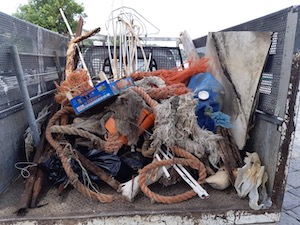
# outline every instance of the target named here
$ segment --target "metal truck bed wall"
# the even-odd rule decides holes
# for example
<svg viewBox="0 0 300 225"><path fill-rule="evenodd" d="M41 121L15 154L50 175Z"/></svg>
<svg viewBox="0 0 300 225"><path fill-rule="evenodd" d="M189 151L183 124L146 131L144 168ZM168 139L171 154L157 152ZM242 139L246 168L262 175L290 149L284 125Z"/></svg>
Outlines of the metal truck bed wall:
<svg viewBox="0 0 300 225"><path fill-rule="evenodd" d="M19 161L24 161L23 136L25 130L28 126L28 120L24 108L22 97L16 75L16 71L13 64L10 49L13 45L17 47L29 95L36 115L45 105L52 103L54 85L53 80L57 79L61 71L59 71L58 64L65 66L65 54L68 42L68 38L0 12L0 74L0 147L0 194L5 189L20 172L14 168L15 163Z"/></svg>
<svg viewBox="0 0 300 225"><path fill-rule="evenodd" d="M297 94L299 83L299 72L298 67L299 59L300 43L299 6L295 7L290 7L266 16L223 30L226 31L269 31L274 32L268 59L262 75L262 79L259 87L260 91L258 110L257 109L255 126L250 135L250 139L246 148L246 150L258 152L264 165L269 175L268 190L272 197L273 202L281 206L284 192L288 165L289 152L292 147L295 128L295 118L298 108ZM206 40L206 36L193 41L195 46L200 52L204 51Z"/></svg>
<svg viewBox="0 0 300 225"><path fill-rule="evenodd" d="M268 190L273 202L272 208L255 211L250 209L247 198L239 199L233 187L229 188L224 191L218 191L205 186L211 197L203 201L196 197L182 203L170 204L151 204L150 200L141 193L133 203L120 200L104 204L90 200L75 190L70 190L65 196L57 196L55 189L50 189L40 202L41 207L29 210L26 216L18 217L15 213L23 187L21 177L12 183L0 197L0 223L7 224L96 224L203 224L275 224L279 219L285 186L289 153L292 147L295 128L295 118L298 108L299 60L298 52L300 47L299 34L299 6L286 9L225 30L274 31L271 51L263 76L272 78L269 84L261 83L260 88L261 92L260 99L255 121L255 126L250 135L250 139L245 150L258 152L269 175ZM14 144L10 142L2 151L3 143L1 147L0 164L1 171L0 178L2 190L8 183L12 181L18 171L15 171L14 164L22 155L20 145L25 125L14 126L19 129L16 134L18 142ZM179 184L174 187L160 190L154 185L153 190L162 194L184 192L187 187L183 184ZM205 45L206 37L193 40L200 53ZM103 185L102 193L111 193L111 189ZM10 170L9 176L3 174L3 168L6 172ZM7 151L13 147L14 151ZM5 185L3 185L3 178L5 178ZM98 61L94 59L93 63Z"/></svg>

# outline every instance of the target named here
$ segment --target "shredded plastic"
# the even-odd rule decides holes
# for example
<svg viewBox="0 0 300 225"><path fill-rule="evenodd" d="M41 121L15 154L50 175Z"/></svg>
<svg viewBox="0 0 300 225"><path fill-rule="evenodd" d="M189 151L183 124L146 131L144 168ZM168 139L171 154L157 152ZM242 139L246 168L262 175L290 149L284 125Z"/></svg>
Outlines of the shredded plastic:
<svg viewBox="0 0 300 225"><path fill-rule="evenodd" d="M245 165L241 168L238 168L237 173L237 177L234 186L236 190L239 197L242 198L246 197L248 194L249 200L249 205L252 209L257 210L261 209L264 205L263 203L259 204L260 195L266 196L265 191L259 193L260 186L263 186L261 190L265 190L264 186L267 181L268 177L267 173L265 171L265 167L261 166L261 162L257 153L256 152L252 153L247 152L247 157L244 158Z"/></svg>

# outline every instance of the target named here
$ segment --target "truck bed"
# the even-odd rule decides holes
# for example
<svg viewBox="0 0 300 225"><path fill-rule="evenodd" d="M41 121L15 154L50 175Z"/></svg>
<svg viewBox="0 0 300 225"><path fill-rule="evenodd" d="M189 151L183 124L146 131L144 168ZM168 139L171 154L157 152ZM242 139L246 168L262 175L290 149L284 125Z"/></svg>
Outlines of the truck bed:
<svg viewBox="0 0 300 225"><path fill-rule="evenodd" d="M226 220L230 223L230 219L226 218L228 211L232 211L237 216L236 212L246 212L254 215L264 214L272 209L255 211L250 209L248 205L248 198L241 199L238 197L234 188L230 187L222 191L214 190L206 184L203 186L211 196L207 199L201 199L197 196L183 202L173 204L151 203L151 200L141 192L137 195L134 202L129 202L122 199L114 201L110 203L102 203L94 201L86 197L76 190L71 188L64 192L63 196L58 196L56 188L50 188L41 198L38 204L40 207L28 210L27 214L23 216L19 216L15 213L19 205L20 198L23 190L23 178L18 178L0 197L0 223L7 224L15 223L19 221L44 221L44 224L52 224L53 221L66 220L76 220L85 221L93 218L116 217L132 217L136 215L141 216L160 214L175 216L191 216L195 217L207 216L211 214L216 217L220 216L219 219ZM187 191L189 187L184 183L177 183L177 184L163 189L160 184L155 184L150 187L153 191L162 195L175 195ZM103 193L121 195L104 183L101 189Z"/></svg>

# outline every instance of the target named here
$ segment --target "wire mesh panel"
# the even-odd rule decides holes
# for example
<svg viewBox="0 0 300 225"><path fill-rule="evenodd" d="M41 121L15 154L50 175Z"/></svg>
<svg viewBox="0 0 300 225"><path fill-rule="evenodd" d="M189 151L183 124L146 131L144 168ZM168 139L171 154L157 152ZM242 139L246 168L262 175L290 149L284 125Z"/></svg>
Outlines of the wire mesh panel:
<svg viewBox="0 0 300 225"><path fill-rule="evenodd" d="M148 62L150 58L149 69L150 71L154 70L163 69L171 69L179 67L183 64L179 47L158 47L155 46L151 47L144 47L143 50ZM100 71L105 72L111 79L113 72L112 66L110 61L108 47L104 46L83 46L81 48L84 55L85 61L92 77L97 77ZM141 71L145 70L145 63L142 51L139 47L137 50L137 71ZM118 61L120 62L119 56L118 51L119 53L119 48L117 48L117 53ZM120 71L120 67L118 62L118 71ZM111 53L113 50L111 47Z"/></svg>
<svg viewBox="0 0 300 225"><path fill-rule="evenodd" d="M28 87L30 96L34 96L42 92L54 89L53 80L58 79L58 75L55 60L54 50L62 66L65 64L65 53L69 39L68 38L19 19L0 12L0 65L0 111L19 103L22 101L15 72L10 53L10 46L16 46L18 50L23 70Z"/></svg>

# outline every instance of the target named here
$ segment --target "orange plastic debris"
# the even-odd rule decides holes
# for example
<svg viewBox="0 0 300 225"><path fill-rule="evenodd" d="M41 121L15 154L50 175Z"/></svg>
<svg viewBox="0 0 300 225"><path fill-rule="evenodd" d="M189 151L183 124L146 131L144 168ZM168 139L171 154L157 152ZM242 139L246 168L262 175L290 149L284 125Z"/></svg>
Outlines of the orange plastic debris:
<svg viewBox="0 0 300 225"><path fill-rule="evenodd" d="M139 135L143 134L145 130L146 130L152 126L153 126L155 119L154 114L150 112L146 109L143 109L141 112L138 122L139 129L138 134ZM113 135L117 135L119 134L117 130L115 121L113 117L111 117L106 121L105 126L106 130L111 134ZM119 135L119 140L120 140L125 144L129 143L127 137L123 135Z"/></svg>

